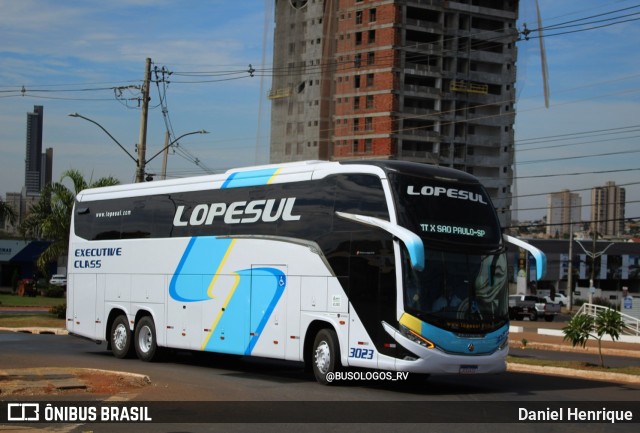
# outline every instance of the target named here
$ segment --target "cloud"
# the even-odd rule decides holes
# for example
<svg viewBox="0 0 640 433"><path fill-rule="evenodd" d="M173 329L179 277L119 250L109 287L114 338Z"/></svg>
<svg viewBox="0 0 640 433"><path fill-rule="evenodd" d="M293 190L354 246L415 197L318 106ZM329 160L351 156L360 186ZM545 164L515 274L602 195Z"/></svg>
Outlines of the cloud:
<svg viewBox="0 0 640 433"><path fill-rule="evenodd" d="M71 68L92 65L96 76L103 64L110 64L109 72L140 70L146 56L166 64L214 65L245 64L253 57L254 63L259 60L263 26L261 19L263 11L255 8L255 2L247 2L255 10L245 15L227 12L230 5L223 3L189 3L189 8L181 8L173 2L135 1L101 2L14 1L0 1L3 13L0 17L3 41L2 56L20 60L27 69L34 68L46 74L46 66L58 60L66 63L68 75L77 76ZM214 19L226 15L227 20ZM4 71L3 78L8 79L9 75Z"/></svg>

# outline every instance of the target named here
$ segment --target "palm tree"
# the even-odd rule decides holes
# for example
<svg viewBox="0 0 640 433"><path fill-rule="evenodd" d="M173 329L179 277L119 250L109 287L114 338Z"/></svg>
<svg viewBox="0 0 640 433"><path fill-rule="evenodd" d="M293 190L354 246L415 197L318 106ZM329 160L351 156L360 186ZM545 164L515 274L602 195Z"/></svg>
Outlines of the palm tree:
<svg viewBox="0 0 640 433"><path fill-rule="evenodd" d="M29 215L20 226L20 230L24 237L47 239L53 243L38 257L37 266L42 272L46 271L47 264L66 254L68 247L72 211L76 195L84 189L114 185L120 184L119 180L111 176L98 179L94 182L87 182L78 170L71 169L64 172L59 182L46 185L41 192L41 196L38 202L31 207ZM67 179L72 182L72 190L62 183Z"/></svg>
<svg viewBox="0 0 640 433"><path fill-rule="evenodd" d="M10 206L4 201L0 200L0 224L7 220L11 224L15 224L17 218L14 209Z"/></svg>

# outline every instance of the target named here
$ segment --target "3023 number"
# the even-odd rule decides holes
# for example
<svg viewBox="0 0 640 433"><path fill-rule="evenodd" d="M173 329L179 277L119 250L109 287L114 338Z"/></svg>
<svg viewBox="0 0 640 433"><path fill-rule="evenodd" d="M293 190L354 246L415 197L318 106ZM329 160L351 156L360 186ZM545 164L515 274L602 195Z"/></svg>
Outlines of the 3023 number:
<svg viewBox="0 0 640 433"><path fill-rule="evenodd" d="M374 354L374 350L370 349L354 348L350 348L349 355L350 358L369 359L373 359Z"/></svg>

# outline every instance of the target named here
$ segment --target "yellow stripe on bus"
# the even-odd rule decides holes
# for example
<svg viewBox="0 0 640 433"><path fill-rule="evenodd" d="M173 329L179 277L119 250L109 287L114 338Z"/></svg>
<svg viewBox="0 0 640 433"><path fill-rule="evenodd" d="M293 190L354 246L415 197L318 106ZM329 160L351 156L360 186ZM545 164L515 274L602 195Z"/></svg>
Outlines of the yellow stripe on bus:
<svg viewBox="0 0 640 433"><path fill-rule="evenodd" d="M282 169L283 168L280 168L276 170L267 182L267 184L271 184L275 179L278 175Z"/></svg>

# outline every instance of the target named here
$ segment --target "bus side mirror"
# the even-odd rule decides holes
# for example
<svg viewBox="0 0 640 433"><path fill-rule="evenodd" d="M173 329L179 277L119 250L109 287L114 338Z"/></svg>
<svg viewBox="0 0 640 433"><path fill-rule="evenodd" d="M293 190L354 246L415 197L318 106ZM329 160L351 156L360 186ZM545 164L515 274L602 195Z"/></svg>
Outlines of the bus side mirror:
<svg viewBox="0 0 640 433"><path fill-rule="evenodd" d="M546 255L542 251L528 243L514 237L504 234L503 236L504 241L524 249L533 255L536 262L536 280L541 280L546 273L547 266L547 262Z"/></svg>
<svg viewBox="0 0 640 433"><path fill-rule="evenodd" d="M362 224L380 228L394 236L403 242L408 251L412 267L418 271L424 270L425 259L424 254L424 245L422 239L414 233L400 226L384 220L374 217L336 211L336 216Z"/></svg>

